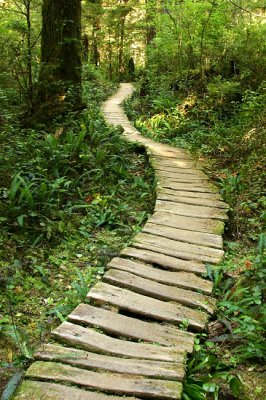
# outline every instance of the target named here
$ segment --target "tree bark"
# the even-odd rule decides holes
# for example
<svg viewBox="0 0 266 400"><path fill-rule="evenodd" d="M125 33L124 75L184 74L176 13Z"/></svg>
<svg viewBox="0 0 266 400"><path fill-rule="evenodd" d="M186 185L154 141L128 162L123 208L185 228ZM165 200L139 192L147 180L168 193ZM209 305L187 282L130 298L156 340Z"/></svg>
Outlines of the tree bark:
<svg viewBox="0 0 266 400"><path fill-rule="evenodd" d="M28 83L28 96L30 104L32 107L33 97L33 84L32 63L32 52L31 23L31 4L30 0L25 0L24 3L26 11L27 29L27 35L26 33L27 39L27 63Z"/></svg>
<svg viewBox="0 0 266 400"><path fill-rule="evenodd" d="M46 108L48 106L50 111L54 108L77 108L82 104L81 95L81 61L82 57L81 40L81 0L43 0L42 16L43 22L41 48L41 64L39 76L39 82L36 103Z"/></svg>
<svg viewBox="0 0 266 400"><path fill-rule="evenodd" d="M156 37L156 28L154 20L154 17L156 13L157 8L157 4L156 0L145 0L146 10L146 45L150 45L155 37Z"/></svg>

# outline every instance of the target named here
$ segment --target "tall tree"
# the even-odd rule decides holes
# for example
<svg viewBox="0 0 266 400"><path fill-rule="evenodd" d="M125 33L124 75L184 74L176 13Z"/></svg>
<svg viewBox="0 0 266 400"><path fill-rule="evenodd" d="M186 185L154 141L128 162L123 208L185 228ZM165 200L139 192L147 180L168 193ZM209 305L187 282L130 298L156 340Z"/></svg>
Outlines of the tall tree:
<svg viewBox="0 0 266 400"><path fill-rule="evenodd" d="M47 105L53 109L61 108L61 106L67 106L67 108L78 108L81 104L81 60L82 56L81 45L81 0L43 0L43 4L42 13L43 23L41 47L41 65L40 69L38 91L36 99L36 103L37 107Z"/></svg>

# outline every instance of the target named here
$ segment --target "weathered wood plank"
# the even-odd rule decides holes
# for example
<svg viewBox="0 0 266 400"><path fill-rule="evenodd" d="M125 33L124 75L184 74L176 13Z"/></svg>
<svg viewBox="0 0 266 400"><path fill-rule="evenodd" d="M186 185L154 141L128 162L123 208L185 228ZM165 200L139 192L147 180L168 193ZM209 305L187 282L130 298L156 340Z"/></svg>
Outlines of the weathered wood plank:
<svg viewBox="0 0 266 400"><path fill-rule="evenodd" d="M147 239L145 242L141 241L135 241L133 244L136 248L143 249L151 251L160 253L165 255L195 262L200 261L209 263L213 264L217 264L221 262L222 258L222 256L208 255L189 252L183 251L185 250L177 249L176 247L172 248L167 247L169 246L163 247L158 244L160 243L149 243Z"/></svg>
<svg viewBox="0 0 266 400"><path fill-rule="evenodd" d="M195 188L200 192L204 192L209 191L214 193L218 193L218 188L209 181L203 180L198 179L200 180L198 182L192 181L182 180L184 181L174 178L169 177L158 176L159 185L163 187L165 187L168 185L172 185L178 189L179 185L181 187L185 187L185 190L189 190L194 191L191 189Z"/></svg>
<svg viewBox="0 0 266 400"><path fill-rule="evenodd" d="M218 188L213 185L209 184L209 185L191 184L175 182L169 179L166 181L160 181L159 184L160 187L163 188L182 191L188 191L202 193L218 193Z"/></svg>
<svg viewBox="0 0 266 400"><path fill-rule="evenodd" d="M117 269L135 274L136 275L168 285L175 286L187 289L199 290L207 294L211 294L213 286L211 282L208 280L203 279L194 274L186 272L175 272L167 271L153 267L152 265L134 261L127 259L115 257L107 264L107 269Z"/></svg>
<svg viewBox="0 0 266 400"><path fill-rule="evenodd" d="M190 187L187 188L187 190L182 190L167 188L159 188L158 186L157 190L157 194L163 194L171 196L177 196L191 198L199 199L212 200L223 201L222 196L218 193L214 193L206 192L208 193L200 192L190 191Z"/></svg>
<svg viewBox="0 0 266 400"><path fill-rule="evenodd" d="M222 237L218 235L187 230L169 227L163 225L147 222L144 227L142 231L146 233L164 237L169 239L186 242L187 243L196 244L208 247L212 247L216 248L221 249L223 248L223 244Z"/></svg>
<svg viewBox="0 0 266 400"><path fill-rule="evenodd" d="M176 160L177 164L168 161L170 160L164 161L161 159L159 160L152 155L150 157L150 162L155 171L170 172L175 172L189 174L203 173L200 169L196 167L194 162L187 160Z"/></svg>
<svg viewBox="0 0 266 400"><path fill-rule="evenodd" d="M179 167L184 167L188 166L189 168L194 167L195 169L195 164L192 159L190 155L188 153L184 154L183 152L180 152L179 157L173 156L168 157L167 155L163 154L153 154L152 157L152 161L155 165L155 163L162 165L162 163L170 165L175 165Z"/></svg>
<svg viewBox="0 0 266 400"><path fill-rule="evenodd" d="M217 200L208 198L194 197L188 197L172 194L166 194L162 192L159 191L157 198L158 200L169 201L186 204L200 206L204 206L228 210L228 205L222 201Z"/></svg>
<svg viewBox="0 0 266 400"><path fill-rule="evenodd" d="M121 256L131 257L142 261L161 266L163 268L168 269L174 271L182 271L191 272L195 273L202 274L206 273L206 267L202 263L195 261L191 262L191 261L184 260L170 256L159 253L155 251L151 251L146 249L140 249L132 247L128 247L120 252Z"/></svg>
<svg viewBox="0 0 266 400"><path fill-rule="evenodd" d="M155 343L166 346L177 346L182 350L189 352L192 352L194 343L194 335L190 333L182 331L173 326L165 326L160 324L147 322L140 320L140 319L128 317L117 313L87 304L79 304L76 308L68 317L69 320L73 322L91 326L93 325L103 329L103 331L117 336L121 336L138 340Z"/></svg>
<svg viewBox="0 0 266 400"><path fill-rule="evenodd" d="M198 168L191 161L191 166L188 168L184 168L171 164L166 166L162 160L162 163L154 162L151 159L151 165L152 164L154 169L160 174L165 175L163 176L168 176L168 173L173 174L183 174L201 177L205 178L209 180L209 177L202 170Z"/></svg>
<svg viewBox="0 0 266 400"><path fill-rule="evenodd" d="M181 181L191 183L195 181L196 182L209 182L209 178L204 174L200 172L188 173L186 173L183 169L183 171L178 170L174 172L167 171L163 170L160 170L156 168L156 173L159 177L160 178L164 179L165 178L167 179Z"/></svg>
<svg viewBox="0 0 266 400"><path fill-rule="evenodd" d="M164 247L160 246L160 244L155 242L151 243L147 240L145 242L141 241L135 241L133 244L134 247L141 249L160 253L167 256L179 258L184 260L188 260L193 262L202 261L207 263L216 264L220 263L222 259L222 254L221 256L217 255L217 256L213 255L199 254L195 251L196 252L188 252L184 250L176 248L169 248L168 246Z"/></svg>
<svg viewBox="0 0 266 400"><path fill-rule="evenodd" d="M102 355L73 348L60 346L61 345L45 344L35 355L35 359L45 361L55 361L85 369L100 371L106 371L130 375L135 375L159 379L176 380L180 381L183 379L185 372L185 366L181 364L169 362L163 362L147 360L122 358L111 356Z"/></svg>
<svg viewBox="0 0 266 400"><path fill-rule="evenodd" d="M141 232L134 237L134 246L140 248L159 252L168 255L184 259L195 260L217 264L221 261L224 253L222 250L216 249L214 248L185 243L186 242L180 242L166 238Z"/></svg>
<svg viewBox="0 0 266 400"><path fill-rule="evenodd" d="M166 176L171 176L167 174L174 174L172 175L178 174L182 174L195 176L202 177L209 179L207 175L201 170L196 167L192 162L190 168L184 168L173 165L169 166L170 165L164 165L164 163L160 164L155 162L156 163L152 163L154 168L158 174Z"/></svg>
<svg viewBox="0 0 266 400"><path fill-rule="evenodd" d="M161 347L157 345L132 342L111 337L87 327L86 328L69 322L64 322L51 333L59 340L75 346L78 346L86 350L102 354L119 356L131 358L136 358L161 361L183 362L184 358L184 351L177 348L169 347Z"/></svg>
<svg viewBox="0 0 266 400"><path fill-rule="evenodd" d="M192 175L186 175L180 176L176 175L175 177L163 175L160 174L156 171L157 180L161 183L174 182L182 184L187 184L188 188L190 185L195 186L206 187L208 188L210 184L208 180L200 178L201 177L192 178Z"/></svg>
<svg viewBox="0 0 266 400"><path fill-rule="evenodd" d="M24 380L22 384L19 388L15 395L14 400L121 400L120 396L107 395L103 393L93 392L73 387L67 386L61 384L46 382L41 382L28 380ZM123 397L123 399L128 400L138 400L134 397Z"/></svg>
<svg viewBox="0 0 266 400"><path fill-rule="evenodd" d="M181 159L164 157L157 154L153 154L151 158L151 162L154 166L158 167L163 166L161 167L167 166L172 167L185 168L183 169L189 168L189 169L193 168L197 170L201 170L192 159L190 154L188 152L189 156L187 159Z"/></svg>
<svg viewBox="0 0 266 400"><path fill-rule="evenodd" d="M174 160L190 161L191 163L191 157L189 153L185 151L181 150L177 148L174 148L171 146L157 142L154 142L151 138L149 141L149 149L151 152L154 158L161 158L169 160L175 159Z"/></svg>
<svg viewBox="0 0 266 400"><path fill-rule="evenodd" d="M32 364L25 374L29 378L45 379L51 381L60 381L69 383L91 389L117 394L138 396L159 399L179 399L181 395L182 385L178 382L155 379L142 379L126 377L121 375L113 375L105 373L100 373L86 370L58 363L38 361Z"/></svg>
<svg viewBox="0 0 266 400"><path fill-rule="evenodd" d="M156 211L166 212L168 213L172 213L176 215L186 216L200 218L200 219L205 218L211 219L226 220L228 219L227 213L223 209L204 206L190 205L182 203L175 202L169 201L157 200L155 207Z"/></svg>
<svg viewBox="0 0 266 400"><path fill-rule="evenodd" d="M189 307L182 306L175 303L165 302L135 293L128 290L120 288L101 282L99 282L89 291L87 298L100 303L107 303L118 307L123 310L146 316L148 318L152 318L158 320L171 322L177 324L185 320L187 320L190 327L199 330L204 329L208 318L206 313L188 308Z"/></svg>
<svg viewBox="0 0 266 400"><path fill-rule="evenodd" d="M211 314L214 312L215 306L215 300L205 295L189 290L167 285L153 281L149 279L137 276L131 273L121 270L111 269L104 274L103 281L121 287L122 287L143 295L166 301L174 301L189 307L196 308L200 308Z"/></svg>
<svg viewBox="0 0 266 400"><path fill-rule="evenodd" d="M149 218L148 222L151 222L157 224L168 226L175 228L198 232L216 234L218 235L223 233L224 227L224 222L216 220L196 218L176 215L174 214L157 211L155 209L155 213Z"/></svg>

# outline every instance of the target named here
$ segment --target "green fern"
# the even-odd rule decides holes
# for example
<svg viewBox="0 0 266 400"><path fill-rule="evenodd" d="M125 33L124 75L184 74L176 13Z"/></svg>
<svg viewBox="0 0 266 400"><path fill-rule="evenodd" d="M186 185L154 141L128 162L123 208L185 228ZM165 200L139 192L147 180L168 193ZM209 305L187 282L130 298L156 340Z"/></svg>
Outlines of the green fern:
<svg viewBox="0 0 266 400"><path fill-rule="evenodd" d="M10 400L13 395L15 391L19 385L23 377L24 373L22 372L18 372L14 374L8 382L3 392L0 400Z"/></svg>

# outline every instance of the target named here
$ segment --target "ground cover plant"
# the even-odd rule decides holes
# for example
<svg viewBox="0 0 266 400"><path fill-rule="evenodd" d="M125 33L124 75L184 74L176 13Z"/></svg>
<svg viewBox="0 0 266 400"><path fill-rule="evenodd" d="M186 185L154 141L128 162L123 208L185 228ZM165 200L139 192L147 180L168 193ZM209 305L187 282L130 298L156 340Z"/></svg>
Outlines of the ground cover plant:
<svg viewBox="0 0 266 400"><path fill-rule="evenodd" d="M84 94L89 106L84 112L60 118L49 126L25 129L14 123L4 125L0 137L3 162L0 173L1 218L0 311L0 338L1 343L0 362L2 388L8 377L29 363L37 345L44 341L51 331L80 301L84 301L88 290L103 274L106 263L126 244L152 211L153 197L153 175L142 149L126 142L122 137L119 129L106 126L100 113L99 104L113 91L113 87L97 74L97 84L87 81Z"/></svg>
<svg viewBox="0 0 266 400"><path fill-rule="evenodd" d="M160 86L155 85L164 81L161 77L157 78L150 74L149 80L141 78L138 91L125 105L128 114L142 133L153 139L188 149L218 187L224 199L230 206L228 223L225 232L225 246L226 254L223 264L216 268L209 267L208 275L214 282L218 303L215 319L209 326L209 333L200 337L193 356L188 366L188 376L183 395L184 400L209 398L216 399L255 399L265 396L264 367L266 350L265 335L265 220L265 163L266 159L265 142L265 86L263 82L256 90L251 90L229 81L213 79L206 87L206 92L197 91L194 86L189 93L181 90L177 93L169 86L169 76L165 76L165 83ZM241 102L231 101L236 93L236 86L238 94L241 89ZM226 93L222 93L222 86Z"/></svg>

